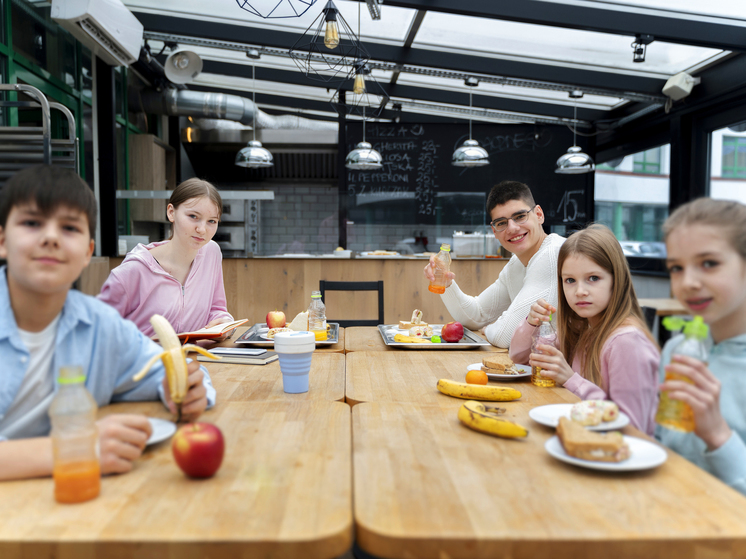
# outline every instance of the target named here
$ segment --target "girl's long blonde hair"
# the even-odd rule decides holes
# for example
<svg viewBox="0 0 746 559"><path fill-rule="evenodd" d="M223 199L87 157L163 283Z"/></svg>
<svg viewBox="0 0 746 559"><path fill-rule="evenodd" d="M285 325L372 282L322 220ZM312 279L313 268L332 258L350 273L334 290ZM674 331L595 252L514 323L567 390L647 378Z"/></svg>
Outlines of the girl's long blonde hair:
<svg viewBox="0 0 746 559"><path fill-rule="evenodd" d="M619 243L610 229L600 224L594 224L570 236L561 247L558 259L558 283L559 287L558 330L562 353L570 365L575 355L581 353L581 375L606 391L600 372L601 350L611 334L621 326L631 325L640 329L657 346L656 342L647 326L634 289L628 264ZM612 292L608 306L602 313L600 324L591 329L587 319L580 317L569 305L564 293L562 271L564 263L570 256L586 256L612 276Z"/></svg>

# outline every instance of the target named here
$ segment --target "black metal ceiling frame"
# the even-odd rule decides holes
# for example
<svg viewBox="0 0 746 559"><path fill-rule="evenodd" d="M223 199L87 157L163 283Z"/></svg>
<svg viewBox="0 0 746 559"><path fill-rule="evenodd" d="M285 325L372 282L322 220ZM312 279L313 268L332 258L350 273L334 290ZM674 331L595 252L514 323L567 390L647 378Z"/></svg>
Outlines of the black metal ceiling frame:
<svg viewBox="0 0 746 559"><path fill-rule="evenodd" d="M664 80L657 78L567 67L559 65L531 63L496 58L390 45L366 41L366 46L373 60L385 61L395 64L416 66L460 72L556 83L581 89L586 88L602 89L617 93L621 99L631 92L648 95L659 96ZM139 12L134 12L147 31L258 45L281 49L290 49L297 39L297 34L266 29Z"/></svg>

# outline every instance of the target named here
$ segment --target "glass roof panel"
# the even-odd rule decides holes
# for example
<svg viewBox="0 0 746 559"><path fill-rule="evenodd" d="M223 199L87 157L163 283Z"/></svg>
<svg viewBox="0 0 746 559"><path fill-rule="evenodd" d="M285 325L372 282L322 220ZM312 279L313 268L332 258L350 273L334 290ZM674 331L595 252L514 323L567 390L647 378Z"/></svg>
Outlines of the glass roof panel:
<svg viewBox="0 0 746 559"><path fill-rule="evenodd" d="M684 13L720 17L735 18L746 22L746 9L743 0L708 0L706 3L701 0L605 0L606 3L616 4L626 6L637 6L646 8L670 11L674 13Z"/></svg>
<svg viewBox="0 0 746 559"><path fill-rule="evenodd" d="M296 18L272 19L263 19L240 8L235 1L226 0L220 4L222 11L216 10L216 3L203 0L125 0L125 4L130 10L141 11L168 16L207 20L227 24L248 26L295 33L301 33L310 26L326 4L326 0L318 0L303 16ZM335 4L343 17L356 34L358 33L358 10L360 6L360 34L362 38L384 43L402 44L417 10L387 6L382 11L382 19L377 21L372 20L364 3L346 0L336 0Z"/></svg>
<svg viewBox="0 0 746 559"><path fill-rule="evenodd" d="M608 34L442 13L428 12L417 34L413 46L455 52L465 50L474 55L492 55L497 57L536 63L545 63L589 69L619 71L655 77L665 78L698 64L723 52L718 50L659 42L648 45L645 63L633 63L631 43L635 38Z"/></svg>

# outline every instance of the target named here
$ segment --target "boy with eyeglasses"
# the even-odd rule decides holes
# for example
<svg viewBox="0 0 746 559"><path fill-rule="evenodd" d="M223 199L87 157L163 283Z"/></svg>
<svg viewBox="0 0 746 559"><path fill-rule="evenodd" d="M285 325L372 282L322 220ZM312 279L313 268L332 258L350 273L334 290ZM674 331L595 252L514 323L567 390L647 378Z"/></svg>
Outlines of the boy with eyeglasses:
<svg viewBox="0 0 746 559"><path fill-rule="evenodd" d="M514 254L495 282L478 296L469 296L463 293L455 281L455 274L449 271L446 291L441 297L449 312L453 318L472 330L484 329L485 336L492 345L505 348L509 347L513 333L523 320L527 318L531 305L541 298L555 308L558 302L557 263L560 248L565 239L557 234L546 234L542 227L544 216L542 208L536 203L528 186L517 181L503 181L492 188L487 199L487 208L494 234L504 248ZM434 278L434 256L424 270L425 277L432 282Z"/></svg>

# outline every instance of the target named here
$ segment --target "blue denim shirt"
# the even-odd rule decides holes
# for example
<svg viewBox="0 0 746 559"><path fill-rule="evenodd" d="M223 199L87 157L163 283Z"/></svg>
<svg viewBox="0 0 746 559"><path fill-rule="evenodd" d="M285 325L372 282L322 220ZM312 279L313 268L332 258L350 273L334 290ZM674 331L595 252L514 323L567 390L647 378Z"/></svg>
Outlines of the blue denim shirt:
<svg viewBox="0 0 746 559"><path fill-rule="evenodd" d="M70 290L61 313L57 331L52 371L59 371L61 366L77 365L82 367L86 375L86 387L99 406L120 401L146 401L163 399L162 381L164 374L163 364L158 360L145 377L140 382L133 382L132 377L155 355L163 351L160 346L142 334L132 322L122 319L116 310L90 296ZM0 355L2 359L2 372L0 386L0 419L4 416L17 394L28 366L30 354L20 339L17 324L10 303L5 266L0 271ZM215 405L215 391L204 367L208 406ZM44 426L39 426L38 434L48 434L51 428L48 417Z"/></svg>

